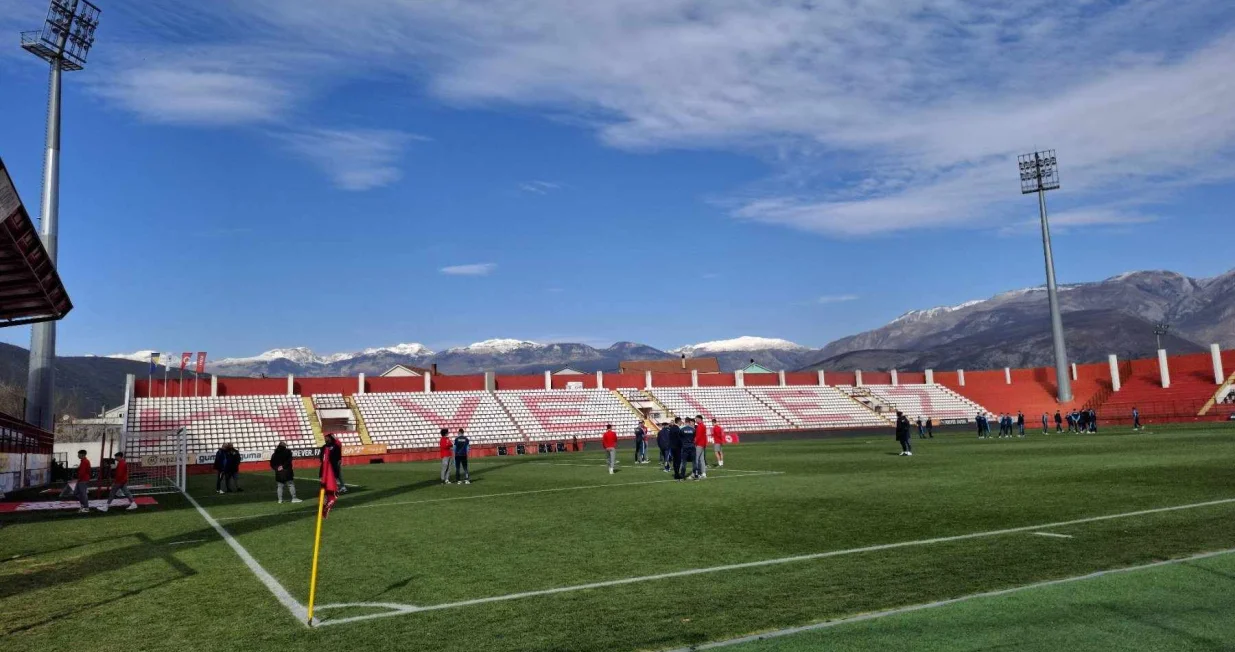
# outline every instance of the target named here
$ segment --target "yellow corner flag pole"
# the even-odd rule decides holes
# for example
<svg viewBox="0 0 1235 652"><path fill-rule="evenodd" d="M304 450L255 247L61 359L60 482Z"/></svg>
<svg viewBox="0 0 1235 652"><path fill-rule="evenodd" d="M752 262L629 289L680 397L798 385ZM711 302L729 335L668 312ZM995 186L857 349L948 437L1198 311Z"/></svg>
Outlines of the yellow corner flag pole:
<svg viewBox="0 0 1235 652"><path fill-rule="evenodd" d="M318 566L318 561L320 546L325 488L323 487L319 494L319 503L317 513L315 539L313 553L310 588L307 612L308 621L307 623L310 628L313 624L313 615Z"/></svg>

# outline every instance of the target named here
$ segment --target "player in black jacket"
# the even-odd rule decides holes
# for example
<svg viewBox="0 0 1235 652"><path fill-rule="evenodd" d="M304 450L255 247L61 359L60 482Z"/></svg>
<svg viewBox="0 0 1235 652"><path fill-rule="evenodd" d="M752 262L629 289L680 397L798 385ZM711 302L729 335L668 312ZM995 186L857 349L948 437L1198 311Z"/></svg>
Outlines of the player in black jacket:
<svg viewBox="0 0 1235 652"><path fill-rule="evenodd" d="M910 423L908 419L902 412L898 411L896 423L895 435L902 448L901 456L911 456Z"/></svg>

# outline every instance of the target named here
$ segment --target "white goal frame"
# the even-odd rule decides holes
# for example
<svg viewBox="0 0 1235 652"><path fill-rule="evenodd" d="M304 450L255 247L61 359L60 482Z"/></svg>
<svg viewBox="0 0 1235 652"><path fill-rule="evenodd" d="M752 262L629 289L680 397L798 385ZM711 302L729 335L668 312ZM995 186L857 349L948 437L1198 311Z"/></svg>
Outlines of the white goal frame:
<svg viewBox="0 0 1235 652"><path fill-rule="evenodd" d="M156 432L144 432L139 435L127 432L122 449L130 466L129 483L135 494L185 493L187 484L187 429L182 427L176 430Z"/></svg>

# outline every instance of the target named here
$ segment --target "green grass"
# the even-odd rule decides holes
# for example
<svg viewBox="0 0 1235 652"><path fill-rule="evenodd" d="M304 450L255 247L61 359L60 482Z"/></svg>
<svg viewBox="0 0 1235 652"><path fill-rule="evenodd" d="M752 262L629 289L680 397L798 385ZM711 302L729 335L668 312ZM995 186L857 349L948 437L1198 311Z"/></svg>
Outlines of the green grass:
<svg viewBox="0 0 1235 652"><path fill-rule="evenodd" d="M672 483L652 464L607 475L597 453L475 460L472 486L438 485L436 463L346 467L347 482L363 485L345 496L325 526L318 603L382 602L428 606L692 569L998 530L1235 497L1235 429L1217 425L1132 434L1123 429L1098 435L979 441L958 434L915 443L915 457L900 458L890 438L765 442L728 447L728 466L698 483ZM933 543L426 611L309 630L292 617L183 498L162 495L159 507L132 513L6 516L0 539L0 649L230 649L632 650L672 648L1235 547L1235 502L1051 528L1073 539L1049 538L1022 532ZM1235 640L1234 555L987 598L736 647L743 650L868 649L970 649L1000 645L1021 649L1219 649ZM314 503L275 505L270 474L244 476L245 494L216 496L211 478L193 477L191 493L298 601L307 602ZM326 620L381 611L365 608L319 611Z"/></svg>

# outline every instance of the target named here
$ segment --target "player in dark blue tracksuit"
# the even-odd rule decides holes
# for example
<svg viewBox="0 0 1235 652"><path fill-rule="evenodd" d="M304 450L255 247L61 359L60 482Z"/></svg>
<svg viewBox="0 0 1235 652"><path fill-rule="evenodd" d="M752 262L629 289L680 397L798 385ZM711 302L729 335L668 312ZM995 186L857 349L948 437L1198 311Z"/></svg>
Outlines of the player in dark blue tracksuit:
<svg viewBox="0 0 1235 652"><path fill-rule="evenodd" d="M465 433L464 429L460 428L457 435L454 440L454 450L456 473L456 484L470 484L470 475L468 467L468 455L470 447L470 440Z"/></svg>
<svg viewBox="0 0 1235 652"><path fill-rule="evenodd" d="M670 471L672 459L671 460L670 425L667 423L662 423L657 435L657 442L660 453L660 462L664 472Z"/></svg>
<svg viewBox="0 0 1235 652"><path fill-rule="evenodd" d="M682 451L681 465L682 469L681 474L683 478L687 478L686 467L689 460L692 465L692 471L689 477L692 479L698 479L699 468L693 466L696 458L695 451L695 443L696 427L694 418L688 418L685 425L681 429Z"/></svg>
<svg viewBox="0 0 1235 652"><path fill-rule="evenodd" d="M676 417L673 424L669 427L669 438L672 466L675 480L682 480L684 476L685 462L683 456L684 437L681 425L682 421L680 417ZM692 446L693 444L693 434L692 436Z"/></svg>

